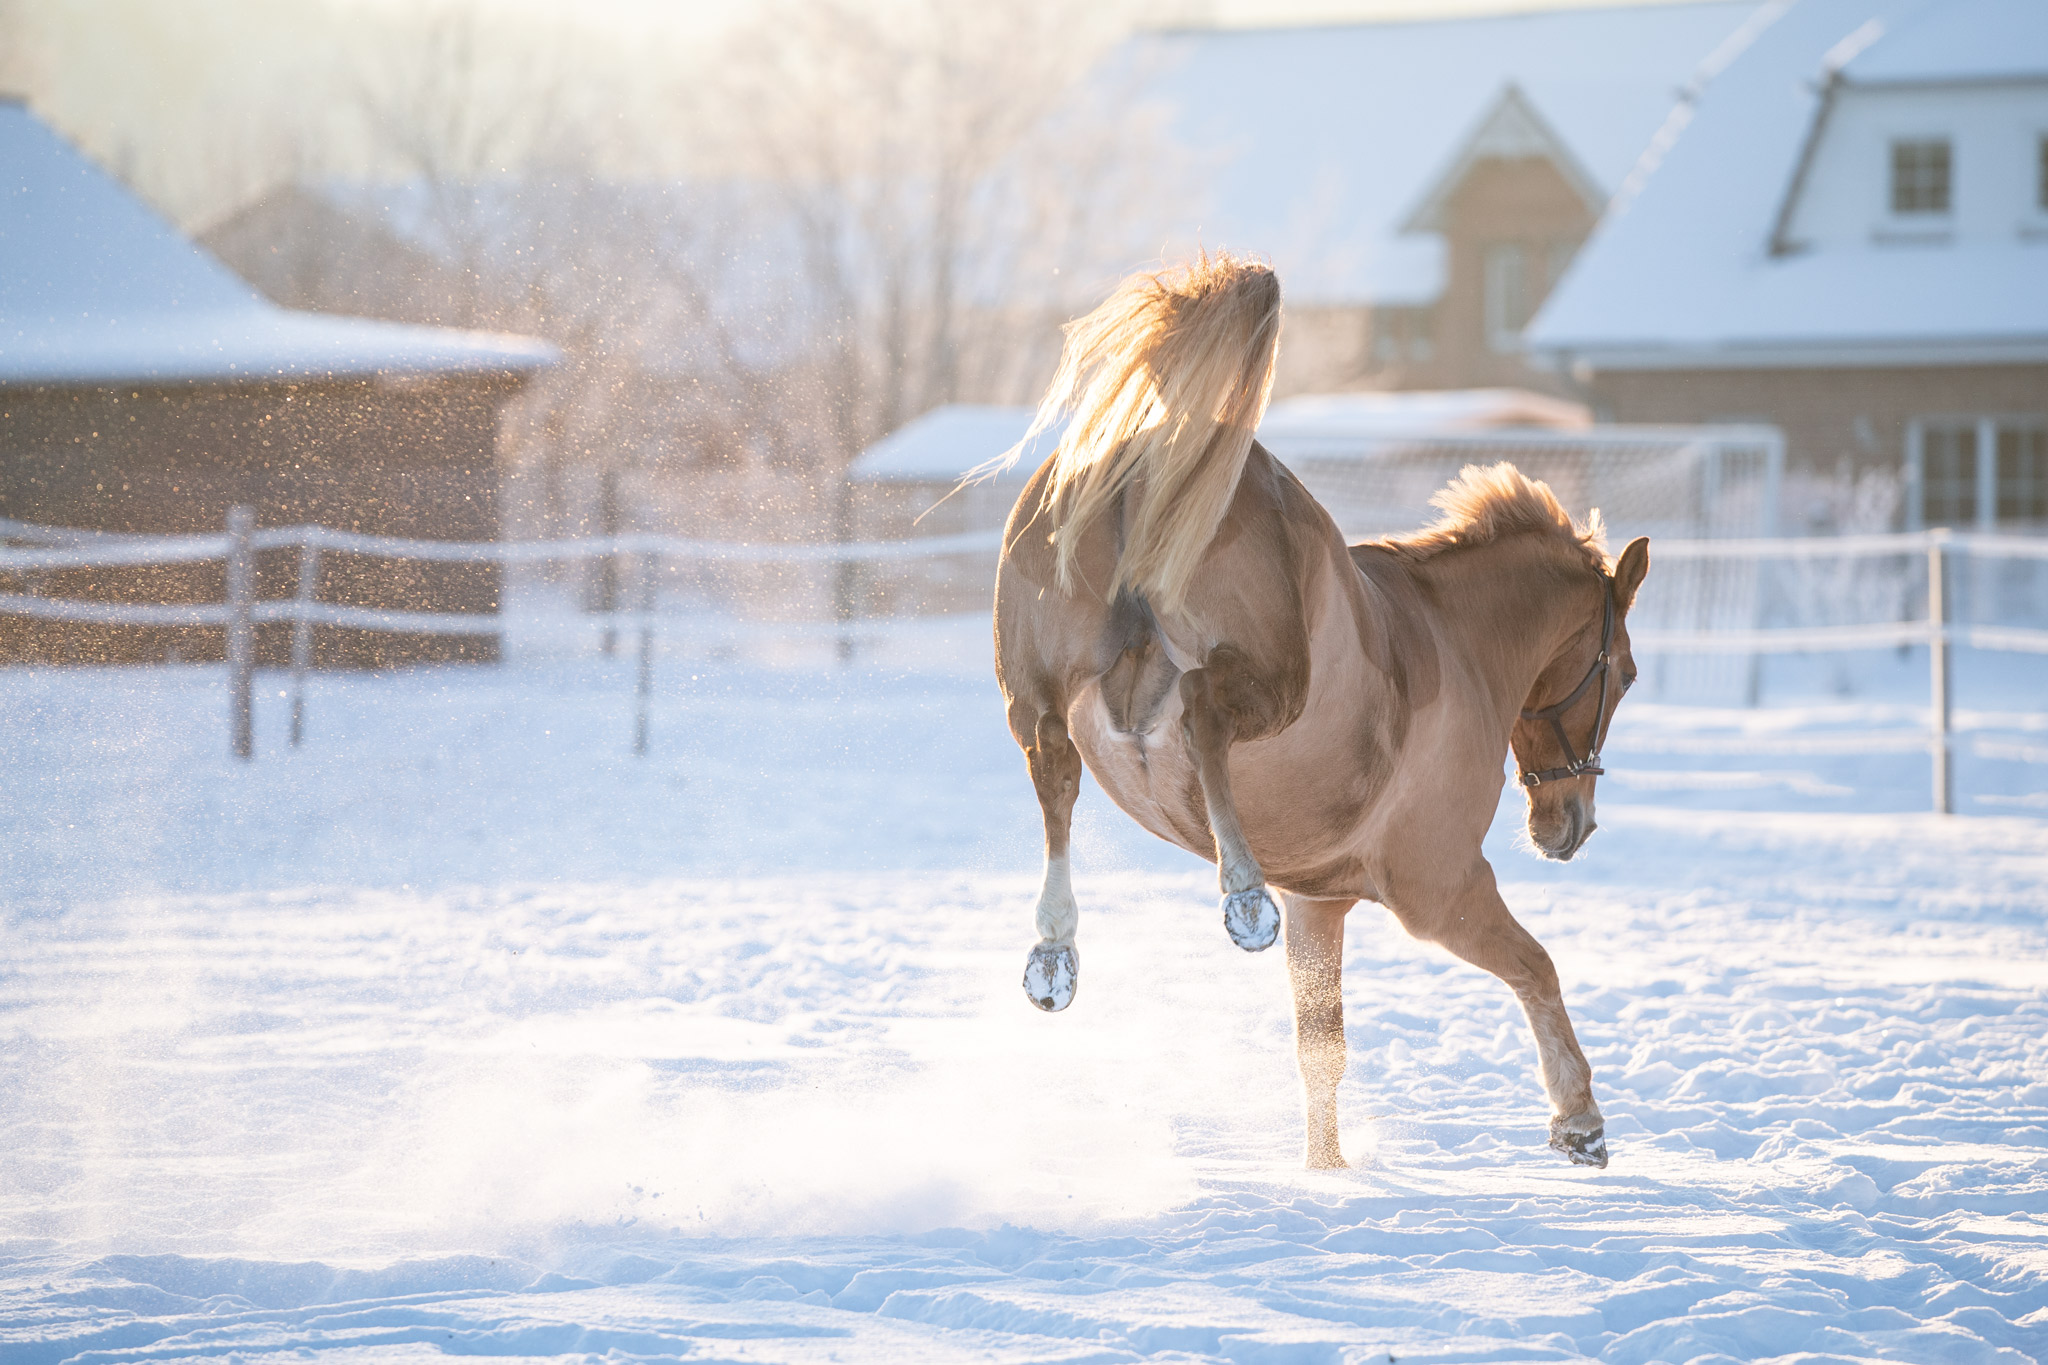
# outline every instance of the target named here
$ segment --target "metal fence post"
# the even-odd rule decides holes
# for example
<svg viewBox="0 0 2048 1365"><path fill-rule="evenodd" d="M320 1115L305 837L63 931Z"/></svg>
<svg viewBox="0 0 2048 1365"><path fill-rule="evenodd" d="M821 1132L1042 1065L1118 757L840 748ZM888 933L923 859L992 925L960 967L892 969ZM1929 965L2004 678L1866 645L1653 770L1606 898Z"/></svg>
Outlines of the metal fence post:
<svg viewBox="0 0 2048 1365"><path fill-rule="evenodd" d="M636 690L636 713L633 751L636 756L643 756L647 753L653 665L653 616L660 555L650 552L641 557L640 625Z"/></svg>
<svg viewBox="0 0 2048 1365"><path fill-rule="evenodd" d="M1928 534L1928 595L1932 744L1932 792L1935 811L1942 814L1953 814L1951 645L1948 622L1947 579L1945 562L1949 531L1938 528Z"/></svg>
<svg viewBox="0 0 2048 1365"><path fill-rule="evenodd" d="M225 568L228 615L226 645L232 754L245 762L253 757L253 703L255 560L252 540L255 518L253 507L237 504L230 508L226 522L229 545Z"/></svg>
<svg viewBox="0 0 2048 1365"><path fill-rule="evenodd" d="M833 561L833 613L837 627L836 656L841 665L850 662L855 650L852 626L857 572L856 561L843 550ZM842 547L851 543L853 532L852 480L842 474L834 516L834 543Z"/></svg>
<svg viewBox="0 0 2048 1365"><path fill-rule="evenodd" d="M597 610L605 614L606 620L602 636L602 652L607 659L615 655L617 643L616 614L619 608L619 558L615 552L606 554L594 566L597 576ZM608 540L614 540L620 532L621 524L618 472L614 466L606 465L600 473L599 500L600 533Z"/></svg>
<svg viewBox="0 0 2048 1365"><path fill-rule="evenodd" d="M297 749L302 744L306 678L312 659L313 624L304 609L316 601L320 559L319 547L310 538L301 545L295 601L300 610L294 619L291 659L293 682L290 733L290 746Z"/></svg>

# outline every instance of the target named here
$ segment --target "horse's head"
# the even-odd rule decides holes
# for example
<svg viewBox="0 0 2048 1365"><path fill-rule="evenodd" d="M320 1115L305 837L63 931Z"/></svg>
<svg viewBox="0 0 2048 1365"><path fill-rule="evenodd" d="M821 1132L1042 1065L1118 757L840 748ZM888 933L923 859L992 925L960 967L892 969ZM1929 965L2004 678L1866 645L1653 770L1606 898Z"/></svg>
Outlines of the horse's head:
<svg viewBox="0 0 2048 1365"><path fill-rule="evenodd" d="M1632 540L1602 582L1602 599L1581 627L1572 633L1535 679L1511 734L1511 746L1528 800L1527 832L1543 856L1562 861L1571 859L1594 830L1594 788L1600 767L1600 751L1616 707L1636 676L1625 617L1648 568L1648 538Z"/></svg>

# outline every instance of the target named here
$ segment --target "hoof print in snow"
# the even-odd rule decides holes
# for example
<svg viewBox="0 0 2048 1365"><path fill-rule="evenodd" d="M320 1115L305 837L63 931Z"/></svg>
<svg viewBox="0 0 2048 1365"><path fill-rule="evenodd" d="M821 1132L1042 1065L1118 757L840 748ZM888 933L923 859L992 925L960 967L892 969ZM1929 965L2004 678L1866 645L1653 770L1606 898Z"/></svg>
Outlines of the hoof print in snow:
<svg viewBox="0 0 2048 1365"><path fill-rule="evenodd" d="M1077 984L1078 964L1075 949L1071 946L1058 946L1041 943L1033 948L1028 958L1023 980L1024 989L1034 1005L1045 1012L1056 1012L1067 1007L1073 999Z"/></svg>
<svg viewBox="0 0 2048 1365"><path fill-rule="evenodd" d="M1608 1150L1604 1135L1604 1127L1585 1134L1572 1133L1564 1129L1561 1121L1553 1121L1549 1143L1552 1148L1564 1153L1571 1164L1605 1168L1608 1164Z"/></svg>
<svg viewBox="0 0 2048 1365"><path fill-rule="evenodd" d="M1258 952L1270 947L1277 939L1281 922L1280 909L1263 887L1225 895L1222 906L1225 927L1234 943L1246 952Z"/></svg>

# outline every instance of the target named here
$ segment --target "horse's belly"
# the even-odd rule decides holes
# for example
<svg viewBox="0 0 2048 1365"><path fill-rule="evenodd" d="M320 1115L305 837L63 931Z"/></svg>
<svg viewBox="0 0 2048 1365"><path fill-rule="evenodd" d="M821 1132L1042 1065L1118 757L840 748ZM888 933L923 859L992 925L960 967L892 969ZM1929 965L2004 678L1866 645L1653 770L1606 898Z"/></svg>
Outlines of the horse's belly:
<svg viewBox="0 0 2048 1365"><path fill-rule="evenodd" d="M1306 726L1298 726L1256 743L1257 755L1233 750L1231 766L1239 820L1251 849L1272 885L1311 896L1378 898L1361 856L1365 803L1337 777L1343 770ZM1099 690L1091 686L1078 699L1069 717L1070 733L1089 768L1115 804L1144 829L1205 859L1214 859L1215 847L1199 777L1184 738L1178 692L1171 697L1154 729L1141 735L1116 730Z"/></svg>
<svg viewBox="0 0 2048 1365"><path fill-rule="evenodd" d="M1157 836L1206 858L1215 856L1199 780L1183 737L1180 700L1176 690L1167 700L1153 729L1143 735L1120 731L1113 724L1099 688L1091 685L1080 694L1069 715L1069 732L1089 769L1114 803L1141 826Z"/></svg>

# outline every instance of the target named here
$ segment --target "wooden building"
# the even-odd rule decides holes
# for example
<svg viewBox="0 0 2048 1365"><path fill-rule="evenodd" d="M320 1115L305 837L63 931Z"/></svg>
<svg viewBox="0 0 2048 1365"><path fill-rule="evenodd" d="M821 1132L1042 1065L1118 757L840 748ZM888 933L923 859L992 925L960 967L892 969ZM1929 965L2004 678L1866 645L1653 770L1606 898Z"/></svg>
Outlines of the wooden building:
<svg viewBox="0 0 2048 1365"><path fill-rule="evenodd" d="M1527 354L1521 335L1668 117L1674 92L1756 9L1748 0L1603 6L1422 21L1175 30L1141 38L1125 65L1144 74L1135 106L1168 112L1173 137L1198 171L1206 201L1188 216L1178 251L1201 243L1270 256L1287 292L1287 317L1276 396L1368 389L1439 390L1507 387L1573 396L1569 380Z"/></svg>
<svg viewBox="0 0 2048 1365"><path fill-rule="evenodd" d="M261 526L312 523L369 534L456 540L493 540L498 530L496 437L500 408L554 353L534 340L320 315L277 308L173 228L16 102L0 102L0 518L73 531L164 534L220 531L232 504L252 504ZM408 563L328 554L319 585L321 600L365 607L476 612L499 608L500 575L493 565ZM219 658L224 644L219 629L110 627L0 616L0 660L113 661ZM57 596L152 602L219 601L224 590L221 565L67 572L0 587ZM377 666L417 661L496 658L497 637L371 635L321 627L314 638L318 663ZM288 596L296 585L296 558L288 551L262 557L259 595ZM259 659L279 663L286 657L288 626L260 631Z"/></svg>
<svg viewBox="0 0 2048 1365"><path fill-rule="evenodd" d="M1673 135L1628 205L1611 213L1530 335L1608 416L1625 421L1767 420L1785 431L1789 467L1816 475L1895 471L1902 492L1895 525L2048 531L2048 8L2033 0L1955 0L1936 6L1893 0L1804 0L1734 48L1674 117Z"/></svg>

